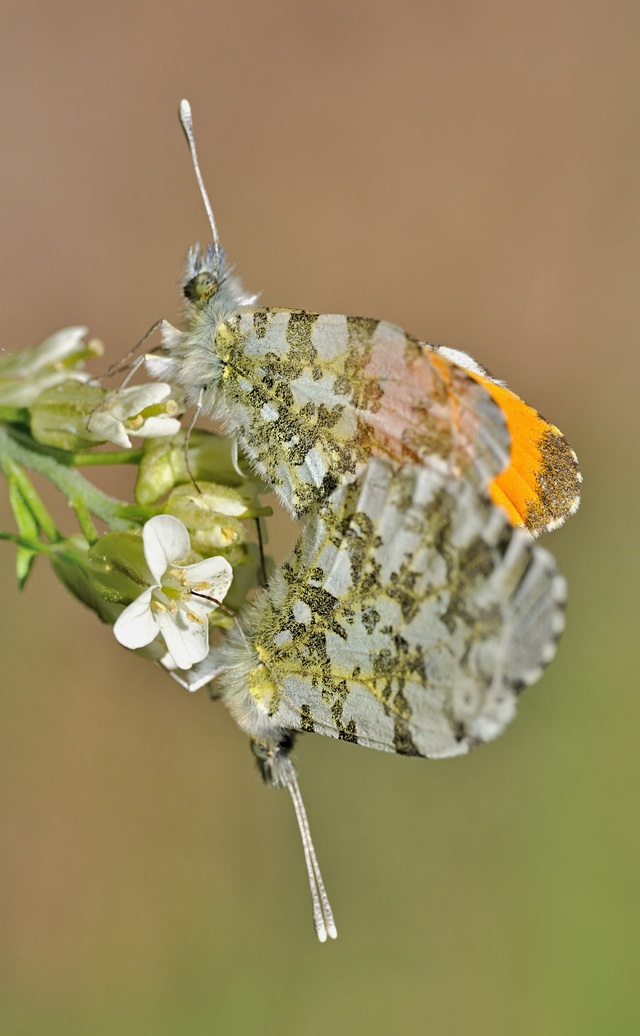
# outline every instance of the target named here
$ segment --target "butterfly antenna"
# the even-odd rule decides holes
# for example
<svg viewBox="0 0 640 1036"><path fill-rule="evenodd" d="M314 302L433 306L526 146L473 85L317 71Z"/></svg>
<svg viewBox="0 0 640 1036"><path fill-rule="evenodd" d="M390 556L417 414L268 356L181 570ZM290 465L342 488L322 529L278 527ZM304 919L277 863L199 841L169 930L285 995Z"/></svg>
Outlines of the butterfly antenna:
<svg viewBox="0 0 640 1036"><path fill-rule="evenodd" d="M325 889L313 844L307 817L293 764L287 757L281 760L281 781L289 790L293 803L302 841L312 899L314 924L319 941L323 943L329 938L335 939L338 935L328 897Z"/></svg>
<svg viewBox="0 0 640 1036"><path fill-rule="evenodd" d="M179 111L179 118L188 143L193 165L203 202L205 207L212 231L216 265L215 276L219 279L222 262L222 251L212 208L206 191L201 173L196 149L191 108L188 100L184 99L180 102Z"/></svg>

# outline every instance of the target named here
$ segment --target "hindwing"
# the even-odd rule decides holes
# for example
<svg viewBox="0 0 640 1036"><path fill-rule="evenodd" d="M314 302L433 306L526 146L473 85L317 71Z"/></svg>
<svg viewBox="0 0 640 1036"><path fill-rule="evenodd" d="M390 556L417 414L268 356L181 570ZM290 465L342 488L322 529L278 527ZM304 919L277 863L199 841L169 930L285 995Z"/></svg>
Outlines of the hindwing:
<svg viewBox="0 0 640 1036"><path fill-rule="evenodd" d="M513 717L518 690L536 680L553 655L562 626L565 585L551 556L521 531L511 527L505 515L466 480L450 480L429 468L413 466L397 471L387 462L374 458L356 484L341 487L319 511L303 520L301 537L291 558L276 574L249 614L244 637L232 634L222 651L224 695L239 721L255 738L279 730L312 731L370 747L407 754L438 757L462 754L475 744L495 737Z"/></svg>

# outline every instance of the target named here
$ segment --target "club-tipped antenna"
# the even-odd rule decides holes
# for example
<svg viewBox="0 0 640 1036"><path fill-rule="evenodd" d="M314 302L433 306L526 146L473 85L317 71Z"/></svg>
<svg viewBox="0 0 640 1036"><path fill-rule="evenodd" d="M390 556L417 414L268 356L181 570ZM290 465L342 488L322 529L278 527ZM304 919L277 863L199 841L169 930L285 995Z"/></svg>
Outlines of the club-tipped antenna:
<svg viewBox="0 0 640 1036"><path fill-rule="evenodd" d="M302 841L313 906L313 918L317 936L320 942L325 943L328 937L334 939L338 936L331 908L321 875L311 836L307 817L299 787L295 770L289 758L281 760L282 769L280 774L282 782L289 790L293 803Z"/></svg>
<svg viewBox="0 0 640 1036"><path fill-rule="evenodd" d="M201 173L196 149L191 108L188 100L184 99L180 101L179 112L179 118L188 143L195 173L203 202L205 207L212 232L216 265L215 276L218 281L222 263L222 254L220 242L212 208L206 191Z"/></svg>

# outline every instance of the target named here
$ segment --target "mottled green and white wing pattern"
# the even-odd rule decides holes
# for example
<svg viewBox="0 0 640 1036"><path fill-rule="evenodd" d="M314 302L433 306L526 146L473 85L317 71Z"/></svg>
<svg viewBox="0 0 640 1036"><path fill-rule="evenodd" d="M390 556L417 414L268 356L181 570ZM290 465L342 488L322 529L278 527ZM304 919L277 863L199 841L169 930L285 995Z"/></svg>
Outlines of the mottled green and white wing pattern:
<svg viewBox="0 0 640 1036"><path fill-rule="evenodd" d="M373 319L279 309L243 308L216 326L213 342L192 335L181 365L189 383L203 379L197 365L214 354L216 375L204 396L204 408L223 420L253 460L261 477L272 486L292 513L300 515L326 500L339 485L354 480L372 456L387 459L395 465L424 464L455 477L465 476L483 489L508 465L510 440L504 415L487 390L462 367L431 351L395 325Z"/></svg>
<svg viewBox="0 0 640 1036"><path fill-rule="evenodd" d="M465 753L472 745L494 738L513 717L518 690L536 680L553 655L563 624L565 585L551 556L522 531L512 528L504 514L466 480L453 480L427 467L409 467L396 472L385 460L373 459L357 483L340 488L322 509L303 520L301 538L291 558L277 573L247 617L245 638L233 634L223 652L222 692L236 718L253 738L274 746L290 731L312 731L370 747L410 755L441 757Z"/></svg>

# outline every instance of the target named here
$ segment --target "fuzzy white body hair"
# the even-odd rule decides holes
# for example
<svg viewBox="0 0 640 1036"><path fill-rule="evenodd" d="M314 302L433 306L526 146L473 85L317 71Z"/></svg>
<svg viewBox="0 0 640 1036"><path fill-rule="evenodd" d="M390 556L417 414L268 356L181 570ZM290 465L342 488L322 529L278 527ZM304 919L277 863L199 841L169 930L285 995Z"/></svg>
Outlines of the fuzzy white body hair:
<svg viewBox="0 0 640 1036"><path fill-rule="evenodd" d="M274 745L279 745L289 732L269 714L270 695L268 690L270 682L263 664L252 643L237 630L231 630L218 652L218 658L221 668L220 690L222 699L237 723L252 739ZM248 632L260 626L263 615L270 615L269 598L274 602L284 601L286 594L286 585L281 570L277 569L273 574L266 589L249 606L243 616L243 626ZM255 675L264 673L263 693L256 696L250 689L255 682ZM274 629L273 636L278 632Z"/></svg>
<svg viewBox="0 0 640 1036"><path fill-rule="evenodd" d="M210 246L202 253L197 245L189 251L182 286L185 299L187 326L183 331L164 321L161 331L164 354L159 356L149 355L144 359L148 374L157 379L165 378L183 388L187 406L197 406L205 414L225 420L224 408L218 406L218 388L223 366L215 353L214 342L217 329L233 315L256 302L258 296L249 294L227 264L223 253L216 254ZM202 289L198 283L199 278L204 279L206 287Z"/></svg>

